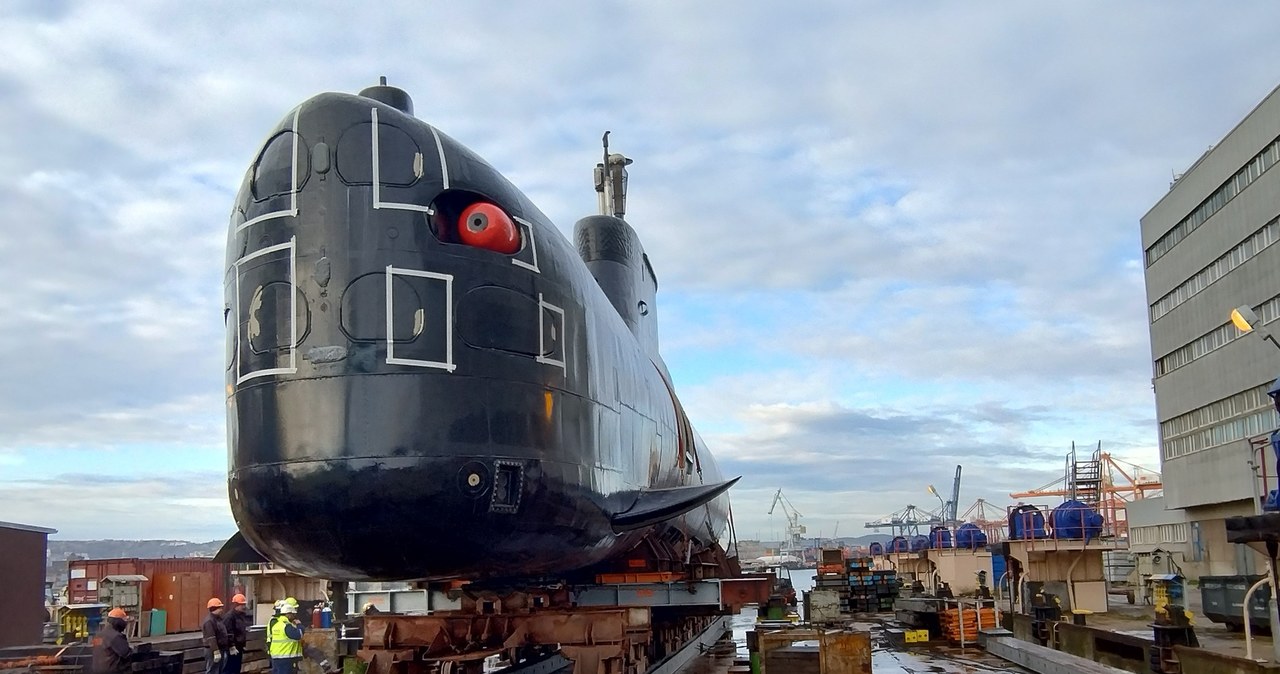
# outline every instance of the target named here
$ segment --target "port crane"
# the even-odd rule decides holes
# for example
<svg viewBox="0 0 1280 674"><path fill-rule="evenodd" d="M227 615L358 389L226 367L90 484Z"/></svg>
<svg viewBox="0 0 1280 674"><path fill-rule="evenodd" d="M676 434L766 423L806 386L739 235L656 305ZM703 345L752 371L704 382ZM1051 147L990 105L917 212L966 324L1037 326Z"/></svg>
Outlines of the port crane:
<svg viewBox="0 0 1280 674"><path fill-rule="evenodd" d="M920 535L920 527L923 526L927 529L935 525L940 525L944 523L943 519L935 512L926 511L913 505L908 505L907 507L879 519L865 523L865 528L878 529L889 528L894 536L911 536Z"/></svg>
<svg viewBox="0 0 1280 674"><path fill-rule="evenodd" d="M962 520L977 525L986 535L989 543L995 543L1003 541L1007 536L1007 522L1005 510L994 506L980 497L961 515Z"/></svg>
<svg viewBox="0 0 1280 674"><path fill-rule="evenodd" d="M803 535L806 531L805 527L799 523L801 515L783 494L781 489L777 489L768 514L773 515L776 509L780 504L787 520L786 539L779 554L797 553L803 550L802 539Z"/></svg>
<svg viewBox="0 0 1280 674"><path fill-rule="evenodd" d="M962 465L957 465L950 499L942 503L941 509L938 513L939 518L948 526L954 527L958 525L958 506L961 481ZM927 490L941 501L943 500L933 485L929 485Z"/></svg>

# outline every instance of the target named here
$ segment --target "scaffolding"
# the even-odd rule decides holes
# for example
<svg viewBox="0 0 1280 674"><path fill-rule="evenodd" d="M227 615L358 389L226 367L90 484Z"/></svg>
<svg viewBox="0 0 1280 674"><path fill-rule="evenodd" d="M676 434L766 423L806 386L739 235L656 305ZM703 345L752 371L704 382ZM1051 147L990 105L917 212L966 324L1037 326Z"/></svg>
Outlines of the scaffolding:
<svg viewBox="0 0 1280 674"><path fill-rule="evenodd" d="M1033 490L1011 493L1012 499L1024 499L1057 496L1082 502L1097 510L1104 520L1103 535L1127 538L1127 520L1125 508L1128 503L1153 495L1163 489L1160 473L1115 458L1102 450L1100 441L1093 452L1082 457L1073 442L1071 451L1065 456L1063 477Z"/></svg>

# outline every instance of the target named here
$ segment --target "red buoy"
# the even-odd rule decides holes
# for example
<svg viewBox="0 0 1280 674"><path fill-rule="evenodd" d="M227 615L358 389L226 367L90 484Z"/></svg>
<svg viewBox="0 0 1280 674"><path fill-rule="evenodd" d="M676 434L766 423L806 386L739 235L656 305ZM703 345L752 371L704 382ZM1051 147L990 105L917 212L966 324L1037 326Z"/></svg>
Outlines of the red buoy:
<svg viewBox="0 0 1280 674"><path fill-rule="evenodd" d="M520 247L519 231L512 219L499 207L491 203L478 202L466 208L460 216L458 226L459 239L465 244L505 254L517 253Z"/></svg>

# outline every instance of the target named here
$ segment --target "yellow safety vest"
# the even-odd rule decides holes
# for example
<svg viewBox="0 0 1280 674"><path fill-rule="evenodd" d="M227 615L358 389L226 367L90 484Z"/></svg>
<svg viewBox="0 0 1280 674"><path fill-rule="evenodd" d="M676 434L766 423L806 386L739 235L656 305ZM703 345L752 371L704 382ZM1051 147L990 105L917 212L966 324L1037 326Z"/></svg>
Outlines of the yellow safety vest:
<svg viewBox="0 0 1280 674"><path fill-rule="evenodd" d="M268 631L269 640L268 645L268 653L271 658L300 658L302 654L302 646L299 640L289 638L285 631L286 626L290 626L290 622L286 618L282 617L273 623Z"/></svg>

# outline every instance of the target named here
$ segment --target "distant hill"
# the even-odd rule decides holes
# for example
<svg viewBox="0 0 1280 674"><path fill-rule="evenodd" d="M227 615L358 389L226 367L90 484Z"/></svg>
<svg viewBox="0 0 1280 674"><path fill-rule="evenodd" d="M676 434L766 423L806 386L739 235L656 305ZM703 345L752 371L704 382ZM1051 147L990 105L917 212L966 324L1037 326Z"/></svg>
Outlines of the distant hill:
<svg viewBox="0 0 1280 674"><path fill-rule="evenodd" d="M142 558L161 558L203 556L213 556L222 545L223 541L212 541L200 543L173 540L65 540L49 539L48 544L49 556L50 560L65 560L72 555L90 559L125 558L135 557Z"/></svg>
<svg viewBox="0 0 1280 674"><path fill-rule="evenodd" d="M222 545L223 541L212 541L199 543L175 540L69 540L49 539L48 546L46 580L59 589L67 584L68 561L82 559L212 557Z"/></svg>

